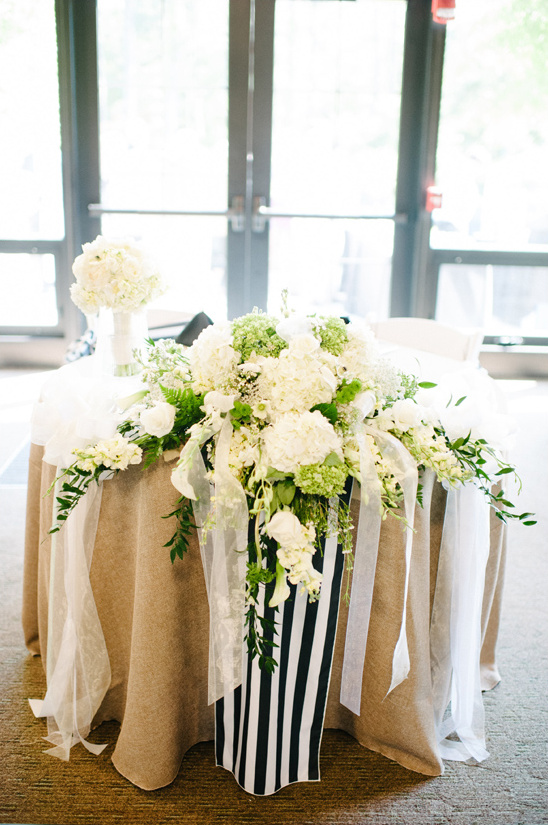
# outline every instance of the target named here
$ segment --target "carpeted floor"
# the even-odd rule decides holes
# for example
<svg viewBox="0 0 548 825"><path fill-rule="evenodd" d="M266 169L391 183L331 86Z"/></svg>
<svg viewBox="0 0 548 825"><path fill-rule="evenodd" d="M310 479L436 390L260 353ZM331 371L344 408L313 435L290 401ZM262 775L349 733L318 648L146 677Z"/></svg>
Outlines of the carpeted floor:
<svg viewBox="0 0 548 825"><path fill-rule="evenodd" d="M498 655L503 682L484 697L490 758L479 766L447 762L445 775L432 779L415 774L364 748L343 732L326 731L322 740L322 782L291 786L268 798L254 798L240 789L230 774L214 766L213 743L201 743L187 753L175 783L154 793L137 789L116 772L109 758L118 732L113 722L93 732L92 740L111 744L98 758L77 746L66 764L43 754L45 722L33 718L26 697L42 697L45 686L41 661L26 654L20 627L21 588L25 501L25 467L28 431L29 400L37 381L32 377L30 392L19 377L0 377L0 822L71 825L78 823L249 823L255 825L335 825L364 823L420 825L537 825L548 822L547 740L548 636L548 522L546 515L548 450L548 385L529 382L502 382L513 413L520 419L521 431L512 458L519 467L525 485L519 508L536 511L540 524L534 528L511 527L505 605Z"/></svg>

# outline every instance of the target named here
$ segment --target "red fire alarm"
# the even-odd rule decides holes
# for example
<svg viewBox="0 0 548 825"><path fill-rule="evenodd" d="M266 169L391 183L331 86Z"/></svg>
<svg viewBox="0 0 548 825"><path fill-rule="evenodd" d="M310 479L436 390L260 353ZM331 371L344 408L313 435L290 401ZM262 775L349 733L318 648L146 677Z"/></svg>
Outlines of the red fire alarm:
<svg viewBox="0 0 548 825"><path fill-rule="evenodd" d="M445 24L450 20L455 19L455 14L456 0L432 0L432 13L434 22Z"/></svg>
<svg viewBox="0 0 548 825"><path fill-rule="evenodd" d="M425 207L426 211L431 212L435 209L441 208L442 204L442 193L440 189L434 186L428 186L426 189L426 200Z"/></svg>

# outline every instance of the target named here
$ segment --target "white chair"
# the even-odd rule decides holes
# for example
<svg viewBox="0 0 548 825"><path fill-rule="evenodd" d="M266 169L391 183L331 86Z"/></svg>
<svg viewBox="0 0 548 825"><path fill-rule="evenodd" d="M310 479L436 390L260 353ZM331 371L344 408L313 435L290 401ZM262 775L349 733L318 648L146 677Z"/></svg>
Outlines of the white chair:
<svg viewBox="0 0 548 825"><path fill-rule="evenodd" d="M483 339L483 331L478 328L467 330L449 326L433 320L421 318L398 317L377 322L370 325L377 338L382 342L389 342L409 349L432 353L443 358L478 363L480 349Z"/></svg>

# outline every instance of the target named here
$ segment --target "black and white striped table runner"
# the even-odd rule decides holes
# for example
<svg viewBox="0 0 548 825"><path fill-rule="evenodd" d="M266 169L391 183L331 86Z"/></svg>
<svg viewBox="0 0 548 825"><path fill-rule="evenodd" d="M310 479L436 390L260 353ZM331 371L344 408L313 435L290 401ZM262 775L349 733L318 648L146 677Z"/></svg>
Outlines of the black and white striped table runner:
<svg viewBox="0 0 548 825"><path fill-rule="evenodd" d="M246 791L258 795L269 795L296 781L319 781L319 756L338 617L344 558L335 538L328 538L323 545L323 556L318 550L314 558L315 565L323 574L321 597L317 602L310 604L306 593L300 594L297 586L291 586L291 595L277 610L266 607L264 616L277 622L279 648L273 653L279 665L272 675L260 670L256 658L252 663L246 655L247 667L241 686L216 703L216 764L232 772L238 782Z"/></svg>

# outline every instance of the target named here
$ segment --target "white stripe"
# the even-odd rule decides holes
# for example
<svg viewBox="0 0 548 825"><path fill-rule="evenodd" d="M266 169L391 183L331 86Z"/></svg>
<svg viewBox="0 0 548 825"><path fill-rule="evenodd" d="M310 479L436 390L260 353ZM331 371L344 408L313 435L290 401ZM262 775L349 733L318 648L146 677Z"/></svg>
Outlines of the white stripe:
<svg viewBox="0 0 548 825"><path fill-rule="evenodd" d="M275 669L271 679L271 693L268 738L267 763L265 781L265 795L271 794L275 792L278 731L279 676L279 652L279 648L274 648L274 657L278 660L278 665ZM284 607L283 602L279 607L275 617L277 630L280 635L273 640L279 642L283 625Z"/></svg>
<svg viewBox="0 0 548 825"><path fill-rule="evenodd" d="M236 762L233 769L233 772L236 778L239 773L241 758L243 734L244 716L244 712L248 686L247 683L247 659L246 657L244 666L242 670L241 697L240 706L240 717L239 732L238 745L236 757Z"/></svg>
<svg viewBox="0 0 548 825"><path fill-rule="evenodd" d="M337 537L333 536L326 540L324 552L323 579L321 594L318 604L315 627L302 716L299 741L298 781L307 781L309 777L309 764L311 728L314 716L319 679L325 643L325 638L328 621L335 563L337 556ZM329 582L329 586L324 588L324 583Z"/></svg>
<svg viewBox="0 0 548 825"><path fill-rule="evenodd" d="M252 662L249 688L250 696L247 737L244 744L246 751L244 785L244 789L254 793L255 781L256 754L258 731L258 722L260 691L261 670L259 669L258 656ZM264 587L261 587L258 601L257 610L259 615L264 615ZM242 715L246 704L242 701Z"/></svg>
<svg viewBox="0 0 548 825"><path fill-rule="evenodd" d="M223 712L224 742L222 758L222 766L231 771L233 767L234 724L234 691L226 692L224 697Z"/></svg>
<svg viewBox="0 0 548 825"><path fill-rule="evenodd" d="M294 610L289 649L284 708L281 769L280 781L282 788L289 783L289 764L291 740L291 733L292 717L297 671L303 631L304 620L308 599L308 595L306 591L302 594L297 590L295 598Z"/></svg>

